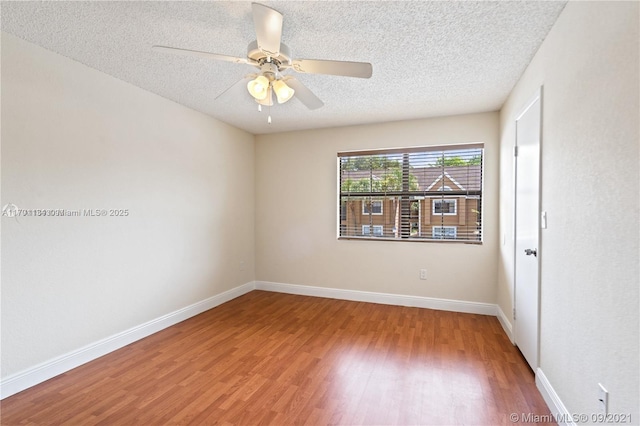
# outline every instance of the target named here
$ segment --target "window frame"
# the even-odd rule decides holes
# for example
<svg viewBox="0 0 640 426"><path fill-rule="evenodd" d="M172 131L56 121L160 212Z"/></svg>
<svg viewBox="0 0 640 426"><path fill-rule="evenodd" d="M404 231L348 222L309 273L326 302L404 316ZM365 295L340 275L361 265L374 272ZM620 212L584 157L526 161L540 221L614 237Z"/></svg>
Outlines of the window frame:
<svg viewBox="0 0 640 426"><path fill-rule="evenodd" d="M362 216L367 215L380 216L384 214L384 200L372 200L366 201L366 200L362 202ZM370 212L366 212L365 209L368 203L370 202L373 211L373 203L380 203L380 213Z"/></svg>
<svg viewBox="0 0 640 426"><path fill-rule="evenodd" d="M458 216L457 203L457 199L447 198L433 198L432 201L432 215L454 216ZM445 202L453 202L453 213L450 213L436 212L436 203L438 202L442 203Z"/></svg>
<svg viewBox="0 0 640 426"><path fill-rule="evenodd" d="M376 225L364 224L362 225L361 226L361 235L363 236L367 235L369 238L374 237L383 237L384 235L384 225ZM365 235L365 233L364 228L367 227L368 228L372 226L373 228L373 233L370 234L368 231ZM378 236L378 234L376 234L376 228L380 228L380 232Z"/></svg>
<svg viewBox="0 0 640 426"><path fill-rule="evenodd" d="M436 240L455 240L457 237L457 226L449 225L436 225L432 226L432 238ZM435 235L436 229L452 229L453 231L453 238L446 238L446 233L442 234L443 235L439 238L438 239Z"/></svg>
<svg viewBox="0 0 640 426"><path fill-rule="evenodd" d="M337 152L337 198L339 207L344 202L348 205L362 203L360 211L351 209L347 218L338 215L337 239L444 243L483 244L484 240L483 202L484 180L485 143L479 142L458 144L376 149ZM372 236L362 235L362 225L381 226L391 233ZM373 199L380 202L381 213L367 212L364 201ZM435 213L435 206L443 200L452 204L453 213ZM433 226L446 229L450 238L434 238ZM411 201L417 199L422 200L417 218L411 212ZM461 199L477 201L472 204L457 201ZM414 223L418 219L418 231L416 235ZM430 199L432 204L430 209L426 204Z"/></svg>

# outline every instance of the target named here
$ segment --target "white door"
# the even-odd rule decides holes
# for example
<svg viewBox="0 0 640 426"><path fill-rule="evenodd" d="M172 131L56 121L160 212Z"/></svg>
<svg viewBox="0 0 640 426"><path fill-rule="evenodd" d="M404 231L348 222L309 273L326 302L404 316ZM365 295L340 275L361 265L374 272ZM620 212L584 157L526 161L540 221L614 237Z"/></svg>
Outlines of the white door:
<svg viewBox="0 0 640 426"><path fill-rule="evenodd" d="M541 88L516 118L515 183L515 307L514 315L515 342L534 372L538 366L539 312L539 276L538 261L539 219L540 215L539 206L540 147L541 125Z"/></svg>

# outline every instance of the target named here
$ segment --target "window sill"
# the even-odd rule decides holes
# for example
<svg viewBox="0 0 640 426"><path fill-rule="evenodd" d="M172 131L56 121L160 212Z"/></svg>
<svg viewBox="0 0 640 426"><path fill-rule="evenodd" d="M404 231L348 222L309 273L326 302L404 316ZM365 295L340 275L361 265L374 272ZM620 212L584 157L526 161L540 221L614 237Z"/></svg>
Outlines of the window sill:
<svg viewBox="0 0 640 426"><path fill-rule="evenodd" d="M382 237L373 237L351 236L340 236L336 239L341 240L375 241L392 242L410 242L419 243L456 244L460 244L483 245L483 241L458 240L448 239L438 239L416 238L404 238Z"/></svg>

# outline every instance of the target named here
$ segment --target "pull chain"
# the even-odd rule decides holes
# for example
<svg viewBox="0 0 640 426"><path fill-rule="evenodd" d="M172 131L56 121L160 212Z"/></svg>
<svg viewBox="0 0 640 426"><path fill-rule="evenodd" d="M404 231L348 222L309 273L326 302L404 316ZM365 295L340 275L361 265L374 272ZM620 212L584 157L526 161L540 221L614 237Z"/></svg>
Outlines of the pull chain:
<svg viewBox="0 0 640 426"><path fill-rule="evenodd" d="M273 102L273 95L271 87L271 83L269 83L269 100L270 98L269 107L269 115L267 118L267 124L271 124L271 105Z"/></svg>

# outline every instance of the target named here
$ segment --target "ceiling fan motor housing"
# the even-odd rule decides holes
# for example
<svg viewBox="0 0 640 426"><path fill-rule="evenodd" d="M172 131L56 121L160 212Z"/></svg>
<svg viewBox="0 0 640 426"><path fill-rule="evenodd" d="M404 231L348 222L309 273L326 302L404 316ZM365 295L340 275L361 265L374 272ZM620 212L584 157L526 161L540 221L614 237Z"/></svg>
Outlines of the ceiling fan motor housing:
<svg viewBox="0 0 640 426"><path fill-rule="evenodd" d="M291 57L291 52L288 46L283 43L280 44L279 52L277 56L269 56L259 49L257 41L253 40L247 47L247 57L258 62L261 66L270 62L276 65L277 71L281 71L283 67L290 67L292 62Z"/></svg>

